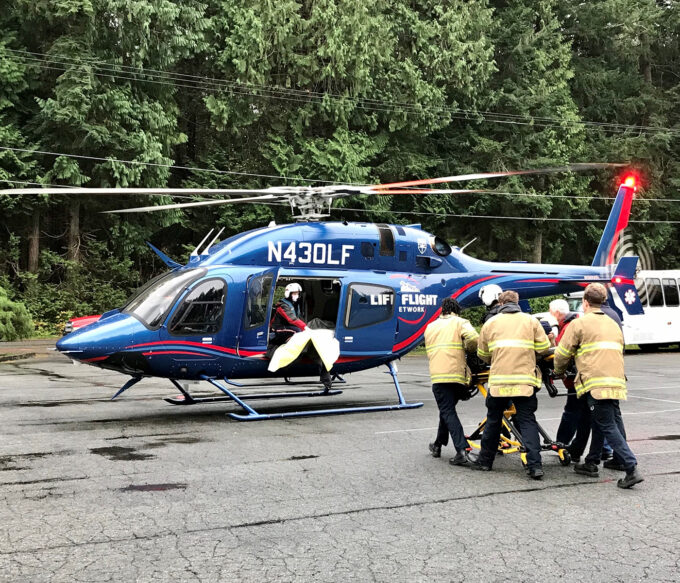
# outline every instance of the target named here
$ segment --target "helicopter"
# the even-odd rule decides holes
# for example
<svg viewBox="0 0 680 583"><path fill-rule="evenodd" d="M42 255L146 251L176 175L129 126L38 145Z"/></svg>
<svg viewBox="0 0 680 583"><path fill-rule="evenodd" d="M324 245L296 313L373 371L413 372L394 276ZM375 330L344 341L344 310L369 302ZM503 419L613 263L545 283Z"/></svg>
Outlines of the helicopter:
<svg viewBox="0 0 680 583"><path fill-rule="evenodd" d="M276 187L260 190L78 188L60 189L57 193L100 194L120 193L151 194L228 194L235 198L143 207L106 212L153 212L166 209L249 202L288 202L297 221L293 224L271 225L235 235L217 243L221 231L208 242L212 231L199 243L184 266L149 244L170 269L138 290L123 307L104 313L98 321L59 339L55 348L75 361L130 375L112 400L148 376L166 378L182 393L178 398L165 399L174 406L231 401L244 411L228 416L245 421L335 414L408 409L423 406L422 402L407 402L400 387L395 362L423 342L425 327L439 316L442 298L453 297L465 308L480 305L479 290L490 283L518 291L523 299L573 292L597 281L613 285L631 315L643 312L634 282L637 257L623 257L615 266L611 264L616 242L627 225L637 181L631 174L621 183L591 266L533 264L520 261L503 263L478 260L418 226L363 222L326 222L334 198L362 194L449 194L490 191L430 188L435 184L521 175L617 167L621 164L577 164L556 168L473 174L366 186ZM396 404L264 413L255 410L252 400L310 396L332 396L343 392L337 389L238 394L239 379L290 378L314 376L317 366L308 358L299 358L281 371L268 371L270 327L275 301L291 282L303 288L304 318L330 321L341 351L330 372L342 383L342 375L385 365L397 392ZM189 390L189 382L208 382L222 394L196 397ZM4 193L26 194L46 189L12 189Z"/></svg>

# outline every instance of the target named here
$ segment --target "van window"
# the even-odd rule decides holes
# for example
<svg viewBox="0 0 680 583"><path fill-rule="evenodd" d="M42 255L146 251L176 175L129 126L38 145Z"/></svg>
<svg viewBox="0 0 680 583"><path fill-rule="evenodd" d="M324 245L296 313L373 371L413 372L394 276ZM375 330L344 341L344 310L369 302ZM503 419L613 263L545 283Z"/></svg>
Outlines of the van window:
<svg viewBox="0 0 680 583"><path fill-rule="evenodd" d="M352 284L349 289L348 294L345 325L348 329L356 328L376 324L391 318L394 310L394 291L391 287L367 284Z"/></svg>
<svg viewBox="0 0 680 583"><path fill-rule="evenodd" d="M168 328L171 334L180 335L209 334L215 334L219 331L224 311L226 291L226 283L221 279L216 278L202 282L189 292L185 298L177 308Z"/></svg>
<svg viewBox="0 0 680 583"><path fill-rule="evenodd" d="M677 307L679 304L678 287L675 279L663 279L663 289L665 298L665 302L666 306Z"/></svg>
<svg viewBox="0 0 680 583"><path fill-rule="evenodd" d="M664 306L664 303L661 286L660 279L656 278L651 278L646 280L647 287L648 303L649 307L655 307Z"/></svg>
<svg viewBox="0 0 680 583"><path fill-rule="evenodd" d="M641 302L643 306L648 306L648 301L647 292L644 279L640 278L636 278L634 281L635 286L639 296Z"/></svg>

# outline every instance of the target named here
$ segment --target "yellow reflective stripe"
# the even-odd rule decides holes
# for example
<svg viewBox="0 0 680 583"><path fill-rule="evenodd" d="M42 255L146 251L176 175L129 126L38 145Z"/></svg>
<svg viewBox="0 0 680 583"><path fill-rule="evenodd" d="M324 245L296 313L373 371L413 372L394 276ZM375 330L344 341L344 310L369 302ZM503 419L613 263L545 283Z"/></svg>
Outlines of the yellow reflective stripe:
<svg viewBox="0 0 680 583"><path fill-rule="evenodd" d="M579 383L576 387L577 395L580 396L594 388L598 388L600 387L616 389L617 388L625 390L626 386L625 379L617 377L594 377L583 383Z"/></svg>
<svg viewBox="0 0 680 583"><path fill-rule="evenodd" d="M571 357L575 354L575 350L567 350L561 343L556 350L556 354L558 354L561 356L567 357Z"/></svg>
<svg viewBox="0 0 680 583"><path fill-rule="evenodd" d="M489 377L489 384L497 384L501 385L506 384L527 384L535 386L540 385L541 380L537 377L532 375L524 375L520 374L512 375L507 375L491 374Z"/></svg>
<svg viewBox="0 0 680 583"><path fill-rule="evenodd" d="M544 350L550 347L550 343L547 339L546 341L536 342L534 342L534 349L537 350Z"/></svg>
<svg viewBox="0 0 680 583"><path fill-rule="evenodd" d="M426 347L426 352L430 352L435 350L444 349L462 349L463 347L462 343L458 342L456 343L442 343L431 345Z"/></svg>
<svg viewBox="0 0 680 583"><path fill-rule="evenodd" d="M626 383L624 379L617 377L594 377L581 384L587 388L591 388L594 386L617 387L621 387L626 388Z"/></svg>
<svg viewBox="0 0 680 583"><path fill-rule="evenodd" d="M431 379L433 383L442 383L447 382L454 383L467 384L470 379L460 374L437 374L435 375L431 375Z"/></svg>
<svg viewBox="0 0 680 583"><path fill-rule="evenodd" d="M483 356L490 357L491 355L491 353L478 347L478 348L477 352L479 356Z"/></svg>
<svg viewBox="0 0 680 583"><path fill-rule="evenodd" d="M489 343L489 349L492 353L496 348L527 348L534 349L534 344L533 340L502 339L504 340L493 341Z"/></svg>
<svg viewBox="0 0 680 583"><path fill-rule="evenodd" d="M594 342L582 344L577 351L575 355L579 356L585 353L597 350L615 350L619 352L623 352L623 345L618 342L600 341L602 342Z"/></svg>
<svg viewBox="0 0 680 583"><path fill-rule="evenodd" d="M469 324L463 327L463 334L467 334L469 338L473 339L474 338L478 338L479 336L478 332L474 329L471 324Z"/></svg>

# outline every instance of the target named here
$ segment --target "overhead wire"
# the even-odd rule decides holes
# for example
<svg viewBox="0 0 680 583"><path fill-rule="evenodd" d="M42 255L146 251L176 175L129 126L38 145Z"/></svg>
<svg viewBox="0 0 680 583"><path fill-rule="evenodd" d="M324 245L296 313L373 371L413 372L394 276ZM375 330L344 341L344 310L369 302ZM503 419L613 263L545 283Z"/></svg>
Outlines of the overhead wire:
<svg viewBox="0 0 680 583"><path fill-rule="evenodd" d="M608 132L635 131L680 133L680 129L652 126L576 120L543 116L527 116L480 110L469 110L448 106L424 105L390 101L385 101L267 85L259 85L200 76L127 66L95 59L76 59L65 57L56 58L50 54L8 49L11 53L27 62L48 63L62 65L61 68L50 68L62 71L69 70L64 68L86 64L101 69L98 75L142 82L149 82L178 87L197 89L226 89L240 95L248 95L297 102L319 101L328 99L350 101L357 107L377 111L391 111L400 108L405 113L439 112L450 115L455 119L466 119L470 121L470 115L487 122L548 127L561 127L565 125L577 125L604 130ZM193 85L179 84L175 81L199 83ZM129 75L144 75L145 79ZM293 95L295 99L281 95ZM257 91L266 93L258 96Z"/></svg>
<svg viewBox="0 0 680 583"><path fill-rule="evenodd" d="M403 215L424 216L431 216L435 215L439 217L462 218L497 219L532 221L553 221L576 222L605 222L609 219L593 218L576 218L570 217L566 218L536 217L525 217L498 215L453 214L451 213L433 213L414 211L384 211L376 209L355 208L345 207L335 207L330 211L354 211L376 213L386 213ZM648 223L671 224L680 224L680 220L676 221L670 220L629 220L629 223Z"/></svg>

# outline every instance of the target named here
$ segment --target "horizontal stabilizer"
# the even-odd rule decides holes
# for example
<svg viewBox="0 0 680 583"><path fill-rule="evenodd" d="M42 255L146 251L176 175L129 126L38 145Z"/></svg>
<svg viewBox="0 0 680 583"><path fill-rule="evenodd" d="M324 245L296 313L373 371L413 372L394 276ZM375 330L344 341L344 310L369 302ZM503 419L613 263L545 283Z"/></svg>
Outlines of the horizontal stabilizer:
<svg viewBox="0 0 680 583"><path fill-rule="evenodd" d="M170 258L164 253L154 246L154 245L147 241L147 244L166 265L172 269L182 266L180 264Z"/></svg>

